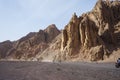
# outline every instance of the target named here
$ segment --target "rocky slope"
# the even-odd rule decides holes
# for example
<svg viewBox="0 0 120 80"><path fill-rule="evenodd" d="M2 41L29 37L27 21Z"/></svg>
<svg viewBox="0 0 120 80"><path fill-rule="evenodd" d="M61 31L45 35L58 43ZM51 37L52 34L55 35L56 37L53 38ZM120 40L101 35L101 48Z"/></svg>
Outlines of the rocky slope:
<svg viewBox="0 0 120 80"><path fill-rule="evenodd" d="M40 30L40 31L35 33L31 33L17 41L13 43L12 44L13 47L8 47L6 51L0 50L3 53L0 53L0 54L7 53L7 59L10 58L19 59L30 60L51 61L81 61L79 60L91 61L106 60L110 59L115 60L119 57L120 57L120 14L120 1L116 0L115 1L111 1L107 0L108 1L98 0L98 1L93 9L89 12L85 13L78 17L75 13L73 15L70 21L69 22L62 31L60 34L60 32L55 26L54 24L50 25L49 27L44 30Z"/></svg>
<svg viewBox="0 0 120 80"><path fill-rule="evenodd" d="M2 55L3 53L7 53L7 55L5 57L2 57L3 58L11 59L12 58L12 59L23 59L23 60L27 60L30 59L31 60L33 57L35 57L35 55L37 55L39 51L39 53L42 53L42 51L44 51L46 48L49 47L50 42L59 34L60 34L60 31L56 27L54 24L48 26L45 30L41 30L39 32L32 32L28 34L29 34L22 38L20 39L19 40L14 42L13 46L10 46L8 48L5 48L5 47L8 46L10 43L6 43L6 44L4 44L5 42L1 43L1 44L4 44L4 45L0 45L1 46L0 48L2 48L4 46L4 49L7 49L7 50L5 50L6 52L3 52ZM4 50L0 50L0 51L4 51ZM4 45L6 45L6 46L4 46ZM12 42L11 43L12 43ZM1 54L1 53L0 54Z"/></svg>
<svg viewBox="0 0 120 80"><path fill-rule="evenodd" d="M0 58L5 58L7 55L7 51L11 49L13 47L13 43L10 41L5 41L1 43L0 44Z"/></svg>

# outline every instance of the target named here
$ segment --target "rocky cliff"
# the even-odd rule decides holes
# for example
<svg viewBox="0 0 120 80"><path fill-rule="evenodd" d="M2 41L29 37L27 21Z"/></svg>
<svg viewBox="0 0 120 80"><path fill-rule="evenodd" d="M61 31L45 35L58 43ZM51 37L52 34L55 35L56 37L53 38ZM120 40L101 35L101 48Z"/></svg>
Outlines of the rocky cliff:
<svg viewBox="0 0 120 80"><path fill-rule="evenodd" d="M99 60L101 60L107 57L111 54L112 54L107 47L111 45L113 46L117 46L120 44L120 40L118 40L119 34L119 30L116 35L115 31L116 33L116 23L118 28L119 27L120 29L120 25L118 24L120 21L120 2L118 1L105 1L99 0L96 4L92 11L89 12L79 17L75 16L77 15L75 13L72 18L68 24L63 31L62 40L62 45L61 47L63 52L64 52L70 56L67 56L71 59L75 57L76 59L76 55L79 56L79 59L86 59L94 61Z"/></svg>
<svg viewBox="0 0 120 80"><path fill-rule="evenodd" d="M79 17L74 13L69 23L66 25L61 34L61 38L58 44L60 44L61 48L60 49L56 49L57 51L56 53L50 52L51 53L47 53L47 51L40 56L41 59L46 60L52 55L50 54L55 55L50 59L55 60L59 60L68 61L70 60L75 61L84 60L93 61L104 60L108 58L113 54L114 50L119 50L120 48L120 10L120 2L116 0L117 1L105 1L99 0L96 4L94 8L90 12L83 14L80 16ZM52 47L49 47L48 50L52 49ZM53 46L58 47L56 44ZM120 53L119 56L117 57L120 57ZM47 54L45 54L46 52Z"/></svg>

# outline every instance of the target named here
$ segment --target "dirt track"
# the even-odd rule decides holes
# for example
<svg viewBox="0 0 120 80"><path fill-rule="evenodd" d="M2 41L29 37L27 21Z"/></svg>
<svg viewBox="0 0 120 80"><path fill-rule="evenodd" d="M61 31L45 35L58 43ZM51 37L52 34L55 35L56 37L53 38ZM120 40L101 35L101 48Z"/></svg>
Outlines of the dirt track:
<svg viewBox="0 0 120 80"><path fill-rule="evenodd" d="M98 63L100 64L94 63L85 63L81 62L77 63L78 62L73 63L69 62L70 63L48 63L32 62L6 62L2 61L1 63L0 61L0 80L120 80L120 69L116 69L114 66L114 63Z"/></svg>

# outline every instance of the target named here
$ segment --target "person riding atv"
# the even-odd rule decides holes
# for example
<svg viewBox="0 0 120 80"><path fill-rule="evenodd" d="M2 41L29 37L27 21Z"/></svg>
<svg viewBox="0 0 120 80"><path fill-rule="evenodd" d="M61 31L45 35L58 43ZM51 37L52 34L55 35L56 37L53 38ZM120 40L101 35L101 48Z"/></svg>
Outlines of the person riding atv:
<svg viewBox="0 0 120 80"><path fill-rule="evenodd" d="M115 65L117 69L118 68L120 67L120 59L119 57Z"/></svg>
<svg viewBox="0 0 120 80"><path fill-rule="evenodd" d="M120 65L120 58L118 58L117 63L119 63Z"/></svg>

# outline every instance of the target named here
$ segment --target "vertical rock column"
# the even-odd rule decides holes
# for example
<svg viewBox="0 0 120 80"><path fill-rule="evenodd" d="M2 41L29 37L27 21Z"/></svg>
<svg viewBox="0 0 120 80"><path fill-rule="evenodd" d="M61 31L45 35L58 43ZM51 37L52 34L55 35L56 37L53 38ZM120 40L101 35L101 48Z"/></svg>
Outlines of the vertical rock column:
<svg viewBox="0 0 120 80"><path fill-rule="evenodd" d="M61 47L63 51L66 50L68 51L66 52L70 54L67 55L73 55L77 53L77 48L79 50L80 41L79 30L79 17L78 19L75 13L67 26L66 24L66 26L62 33L62 46Z"/></svg>
<svg viewBox="0 0 120 80"><path fill-rule="evenodd" d="M79 26L80 32L81 42L81 46L85 48L90 48L96 46L103 43L100 42L102 42L99 37L97 33L98 31L96 26L95 23L86 16L85 18L84 16L84 18L81 22Z"/></svg>

